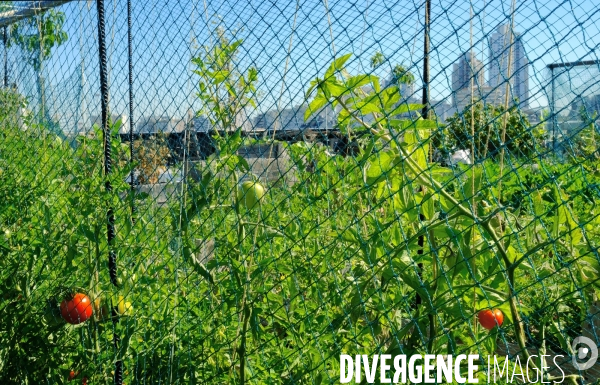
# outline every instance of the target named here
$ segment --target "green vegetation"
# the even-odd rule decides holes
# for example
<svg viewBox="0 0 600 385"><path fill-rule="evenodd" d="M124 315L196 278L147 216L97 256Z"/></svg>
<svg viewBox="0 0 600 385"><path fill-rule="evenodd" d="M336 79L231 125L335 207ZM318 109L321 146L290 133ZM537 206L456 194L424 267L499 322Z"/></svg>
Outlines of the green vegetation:
<svg viewBox="0 0 600 385"><path fill-rule="evenodd" d="M7 91L1 114L10 129L0 131L0 212L0 332L0 383L65 383L69 377L87 378L90 384L112 383L115 357L125 362L125 384L190 383L317 384L338 382L340 354L454 354L472 352L490 354L507 341L543 352L550 343L554 350L568 351L571 337L579 334L590 302L596 298L600 271L597 252L600 224L596 209L600 179L593 161L582 159L570 164L540 163L538 171L520 165L521 157L534 154L537 143L524 141L529 128L517 111L510 111L508 137L531 146L529 152L507 151L512 160L501 173L490 149L499 144L492 134L476 138L478 165L449 169L429 161L429 144L438 122L395 118L423 106L401 104L398 83L382 89L378 77L367 74L351 75L345 67L352 55L338 57L308 88L309 108L305 119L329 104L340 109L337 126L359 145L355 158L331 154L322 146L300 142L287 147L298 173L296 184L266 184L250 201L239 190L248 190L257 179L237 150L244 144L234 116L253 99L257 70L249 69L244 76L227 68L242 42L223 39L197 63L203 112L225 131L218 138L219 150L200 171L200 182L189 181L181 197L159 207L146 195L136 194L136 222L131 221L127 163L115 168L110 177L114 192L104 189L101 131L92 138L80 138L75 150L39 126L23 132L11 121L21 97ZM68 325L60 314L60 304L74 292L86 294L94 304L94 315L78 325ZM113 288L108 277L105 208L114 207L120 288ZM502 317L500 329L487 322L481 328L477 315L483 310L500 309ZM127 148L117 141L119 121L112 127L114 159L126 158ZM483 120L500 115L502 110L480 110ZM122 338L118 350L112 346L113 332ZM458 123L448 129L459 134Z"/></svg>
<svg viewBox="0 0 600 385"><path fill-rule="evenodd" d="M437 133L436 141L441 151L445 155L456 150L470 150L473 142L475 151L475 160L480 161L489 157L497 157L501 148L504 121L506 118L506 125L504 141L506 145L505 150L517 158L533 158L542 151L543 141L545 134L541 126L531 126L527 118L517 106L511 106L506 114L504 107L478 102L473 106L473 120L471 116L471 108L467 107L462 111L449 118L444 129ZM471 140L471 131L472 119L475 137Z"/></svg>
<svg viewBox="0 0 600 385"><path fill-rule="evenodd" d="M52 49L61 45L67 41L68 37L67 33L63 29L65 18L65 13L51 9L39 14L32 18L28 18L16 23L12 24L10 28L10 37L8 40L8 46L16 45L25 53L28 62L36 72L37 78L36 77L39 99L39 117L41 121L50 126L49 128L56 130L55 125L49 115L46 103L46 91L44 75L44 64L51 57Z"/></svg>

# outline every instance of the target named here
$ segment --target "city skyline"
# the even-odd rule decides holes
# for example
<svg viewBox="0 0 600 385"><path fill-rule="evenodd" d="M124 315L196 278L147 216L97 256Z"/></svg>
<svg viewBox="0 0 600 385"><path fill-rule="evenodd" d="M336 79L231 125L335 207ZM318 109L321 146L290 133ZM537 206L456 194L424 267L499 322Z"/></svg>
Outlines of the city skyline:
<svg viewBox="0 0 600 385"><path fill-rule="evenodd" d="M521 34L513 31L512 38L509 24L500 24L491 35L487 61L481 60L474 55L473 50L465 51L453 65L452 82L453 103L460 111L471 103L471 93L473 98L493 104L503 104L505 100L507 78L510 85L509 91L511 95L509 100L518 99L520 108L527 109L529 105L529 64L524 47ZM469 90L472 78L474 78L473 90ZM485 67L488 67L488 78L485 77ZM513 59L509 68L509 56Z"/></svg>

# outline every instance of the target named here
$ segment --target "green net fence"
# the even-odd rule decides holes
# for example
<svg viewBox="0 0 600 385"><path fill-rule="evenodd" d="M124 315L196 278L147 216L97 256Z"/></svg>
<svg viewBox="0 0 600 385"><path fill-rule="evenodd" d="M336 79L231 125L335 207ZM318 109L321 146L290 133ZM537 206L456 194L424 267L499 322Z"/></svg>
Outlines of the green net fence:
<svg viewBox="0 0 600 385"><path fill-rule="evenodd" d="M597 136L600 101L600 5L590 0L364 1L61 0L0 3L0 271L0 384L220 384L461 383L477 379L480 383L549 382L585 384L598 382L600 243L600 165ZM443 362L454 359L450 377L439 375Z"/></svg>

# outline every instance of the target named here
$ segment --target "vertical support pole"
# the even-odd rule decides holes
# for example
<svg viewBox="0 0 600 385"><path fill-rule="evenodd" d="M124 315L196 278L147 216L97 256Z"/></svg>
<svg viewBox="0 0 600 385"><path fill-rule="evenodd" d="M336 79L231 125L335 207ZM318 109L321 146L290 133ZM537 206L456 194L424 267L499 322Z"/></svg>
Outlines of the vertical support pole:
<svg viewBox="0 0 600 385"><path fill-rule="evenodd" d="M109 96L105 34L104 0L97 0L98 28L98 38L100 73L101 101L101 111L102 127L104 147L104 172L105 176L110 175L112 170L111 141L111 130L109 126L109 105L108 107ZM114 248L115 237L114 216L113 208L109 207L107 211L107 229L108 257L109 272L111 283L118 288L117 273L116 254ZM118 385L122 385L122 361L116 359L115 366L114 384ZM119 354L119 345L120 339L115 330L113 334L113 342L116 354ZM112 187L108 179L105 183L106 191L110 194L112 191ZM118 318L115 310L113 308L113 326L117 326Z"/></svg>
<svg viewBox="0 0 600 385"><path fill-rule="evenodd" d="M556 112L555 105L555 87L554 68L550 68L551 72L551 93L550 112L550 116L552 123L552 147L553 155L556 155L556 123L555 110Z"/></svg>
<svg viewBox="0 0 600 385"><path fill-rule="evenodd" d="M8 61L7 48L8 40L7 33L7 28L5 25L3 28L3 36L4 56L4 87L7 88L8 86Z"/></svg>
<svg viewBox="0 0 600 385"><path fill-rule="evenodd" d="M425 0L424 43L423 75L423 86L422 103L424 106L422 110L422 116L425 120L429 118L429 57L430 23L430 18L431 0ZM418 247L417 253L420 258L424 253L424 246L425 236L421 235L418 239ZM421 297L417 292L414 303L415 307L421 304L423 299ZM418 263L418 273L420 278L422 275L423 267L423 263ZM420 222L425 220L424 214L419 214Z"/></svg>
<svg viewBox="0 0 600 385"><path fill-rule="evenodd" d="M104 17L103 0L97 0L98 12L99 53L100 57L100 74L101 96L101 115L103 136L104 152L104 173L107 177L112 171L112 164L111 133L109 125L108 87L107 66L106 49L104 25ZM109 207L107 211L107 238L109 250L109 270L111 282L114 286L118 286L117 282L116 259L114 248L115 231L114 226L114 213L112 207ZM105 187L107 192L112 192L112 187L110 181L106 180Z"/></svg>
<svg viewBox="0 0 600 385"><path fill-rule="evenodd" d="M422 116L425 120L429 118L429 90L430 86L429 84L430 80L429 75L429 55L430 33L430 22L431 0L425 0L424 34L424 48L423 71L423 84L422 103L424 106L422 110Z"/></svg>
<svg viewBox="0 0 600 385"><path fill-rule="evenodd" d="M134 160L133 131L134 124L133 105L133 79L132 48L132 25L131 4L131 0L127 0L128 38L128 48L129 94L129 140L130 160L130 164L132 164ZM134 191L135 193L134 169L131 169L130 174L131 205L132 223L135 223L135 208Z"/></svg>

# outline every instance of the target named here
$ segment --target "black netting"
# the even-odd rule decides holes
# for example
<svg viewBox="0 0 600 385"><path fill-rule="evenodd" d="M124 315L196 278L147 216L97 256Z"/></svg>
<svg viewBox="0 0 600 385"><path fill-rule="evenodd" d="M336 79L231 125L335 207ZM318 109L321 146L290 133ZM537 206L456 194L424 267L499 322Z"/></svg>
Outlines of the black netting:
<svg viewBox="0 0 600 385"><path fill-rule="evenodd" d="M480 355L479 382L515 382L514 377L490 378L487 357L497 357L499 365L529 362L529 379L546 367L536 382L595 383L600 377L597 363L600 218L595 204L600 202L598 145L600 6L590 0L468 1L278 1L100 0L5 2L0 3L0 197L0 383L165 384L317 384L342 382L343 355Z"/></svg>

